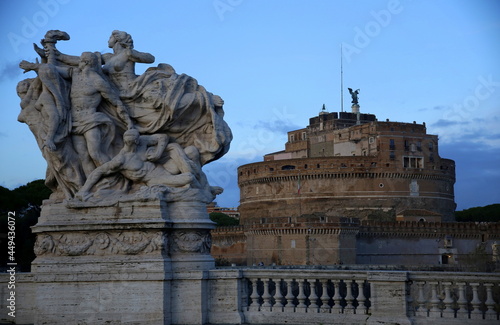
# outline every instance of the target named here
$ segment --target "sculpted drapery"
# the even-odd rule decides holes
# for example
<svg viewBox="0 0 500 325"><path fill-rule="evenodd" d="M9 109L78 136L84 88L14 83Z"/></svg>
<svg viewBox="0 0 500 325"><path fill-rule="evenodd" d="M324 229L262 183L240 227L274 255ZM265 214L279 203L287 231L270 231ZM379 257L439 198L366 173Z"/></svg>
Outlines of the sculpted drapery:
<svg viewBox="0 0 500 325"><path fill-rule="evenodd" d="M145 71L142 75L135 75L135 63L153 63L155 59L153 55L134 50L132 37L124 31L113 31L108 42L114 53L85 52L78 56L62 54L56 48L57 41L69 40L69 34L55 30L47 33L41 43L43 49L35 45L35 49L42 59L34 63L22 61L19 66L26 71L36 71L37 77L23 80L18 84L17 91L21 99L21 111L18 120L29 126L47 163L46 184L54 191L51 200L73 202L100 202L114 200L139 193L147 198L148 193L157 193L150 187L160 187L163 192L177 193L187 191L202 201L210 201L223 190L209 185L201 167L206 164L221 157L228 151L232 136L230 129L223 119L223 99L209 92L193 78L184 74L177 74L170 65L162 63Z"/></svg>

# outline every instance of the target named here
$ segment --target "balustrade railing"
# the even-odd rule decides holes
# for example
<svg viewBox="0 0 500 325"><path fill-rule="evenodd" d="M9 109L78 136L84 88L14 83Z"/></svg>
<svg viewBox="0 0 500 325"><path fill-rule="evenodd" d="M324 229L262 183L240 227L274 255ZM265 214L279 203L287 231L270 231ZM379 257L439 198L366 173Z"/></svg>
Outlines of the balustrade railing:
<svg viewBox="0 0 500 325"><path fill-rule="evenodd" d="M375 323L393 319L406 324L428 324L432 322L436 324L499 324L500 300L500 275L493 273L428 272L339 270L297 269L246 269L242 271L243 290L242 311L248 324L268 324L269 316L274 315L272 324L303 324L307 321L325 324L333 324L339 321L346 324L356 324L371 319Z"/></svg>
<svg viewBox="0 0 500 325"><path fill-rule="evenodd" d="M482 320L498 320L500 308L500 280L498 275L492 274L477 274L463 275L455 273L429 273L411 272L409 276L410 281L409 316L432 318L450 318Z"/></svg>
<svg viewBox="0 0 500 325"><path fill-rule="evenodd" d="M305 273L301 270L275 270L274 272L250 271L245 271L245 280L247 284L247 303L243 308L249 311L263 311L283 313L330 313L365 314L369 312L370 304L370 285L366 279L366 273L358 272L351 274L344 272L335 273L331 271L321 272Z"/></svg>

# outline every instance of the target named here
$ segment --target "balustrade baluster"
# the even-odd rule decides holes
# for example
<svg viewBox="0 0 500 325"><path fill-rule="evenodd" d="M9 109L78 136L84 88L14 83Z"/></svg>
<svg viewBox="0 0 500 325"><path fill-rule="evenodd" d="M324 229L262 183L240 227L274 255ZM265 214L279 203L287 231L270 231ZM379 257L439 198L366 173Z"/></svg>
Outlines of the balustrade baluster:
<svg viewBox="0 0 500 325"><path fill-rule="evenodd" d="M470 283L471 287L472 287L473 297L471 301L472 309L470 314L470 318L473 319L482 319L483 317L482 312L480 309L481 302L478 295L478 288L480 284L478 283Z"/></svg>
<svg viewBox="0 0 500 325"><path fill-rule="evenodd" d="M273 311L278 311L282 312L284 306L282 302L283 298L283 295L281 291L281 279L278 280L274 282L276 287L274 296L275 302L274 306L272 307L273 309Z"/></svg>
<svg viewBox="0 0 500 325"><path fill-rule="evenodd" d="M310 281L309 279L310 287L310 293L309 298L310 304L308 307L308 312L312 312L317 313L319 309L319 307L317 303L318 297L316 291L316 279L311 279Z"/></svg>
<svg viewBox="0 0 500 325"><path fill-rule="evenodd" d="M305 280L300 280L302 281L298 281L299 291L297 298L298 302L298 304L296 307L296 311L299 312L306 312L307 305L305 303L307 297L305 296L304 291L304 287L306 283Z"/></svg>
<svg viewBox="0 0 500 325"><path fill-rule="evenodd" d="M331 308L329 304L330 297L328 293L328 280L325 280L322 284L322 288L321 303L322 301L321 309L320 309L322 313L329 313L331 309Z"/></svg>
<svg viewBox="0 0 500 325"><path fill-rule="evenodd" d="M418 308L415 315L420 316L427 317L428 315L428 310L426 306L426 299L424 295L424 289L425 281L420 281L416 283L418 288L418 297L417 302L418 304Z"/></svg>
<svg viewBox="0 0 500 325"><path fill-rule="evenodd" d="M344 309L344 313L349 314L354 314L355 312L354 306L353 304L354 300L353 291L353 286L355 285L355 281L354 280L350 282L346 282L346 295L345 297L346 305Z"/></svg>
<svg viewBox="0 0 500 325"><path fill-rule="evenodd" d="M289 279L291 280L286 281L287 287L287 293L285 297L286 301L284 309L286 311L293 312L295 311L295 307L294 300L295 297L292 291L293 285L293 279Z"/></svg>
<svg viewBox="0 0 500 325"><path fill-rule="evenodd" d="M487 309L485 313L485 319L492 320L496 320L497 318L497 314L495 310L494 311L495 306L495 302L493 298L493 294L492 291L494 284L492 283L485 283L484 285L486 288L487 297L485 303Z"/></svg>
<svg viewBox="0 0 500 325"><path fill-rule="evenodd" d="M332 312L337 313L342 313L341 300L342 298L340 294L340 281L336 283L333 280L332 283L334 287L334 293L333 300L334 304L332 308Z"/></svg>
<svg viewBox="0 0 500 325"><path fill-rule="evenodd" d="M431 298L430 303L431 307L429 311L429 317L441 317L441 309L439 308L439 304L441 301L438 296L437 293L437 288L438 282L430 282L431 290Z"/></svg>
<svg viewBox="0 0 500 325"><path fill-rule="evenodd" d="M457 301L458 309L456 314L458 318L465 319L469 318L468 302L466 296L466 283L464 282L459 282L458 284L457 282L459 296Z"/></svg>
<svg viewBox="0 0 500 325"><path fill-rule="evenodd" d="M451 296L451 290L450 292L452 282L443 282L444 289L445 293L445 298L443 299L444 307L444 308L442 312L442 317L445 318L454 318L455 316L455 312L453 308L454 299Z"/></svg>
<svg viewBox="0 0 500 325"><path fill-rule="evenodd" d="M262 280L263 284L263 292L262 296L263 302L261 306L261 310L270 311L271 311L272 304L271 303L271 296L269 292L269 287L271 282L270 279L266 280L264 279Z"/></svg>
<svg viewBox="0 0 500 325"><path fill-rule="evenodd" d="M249 305L249 310L254 311L258 311L260 310L259 306L260 308L259 300L260 296L257 291L258 278L251 280L252 286L252 292L250 296L251 300L251 302Z"/></svg>
<svg viewBox="0 0 500 325"><path fill-rule="evenodd" d="M364 293L364 286L365 282L363 281L361 281L358 285L358 298L357 296L358 306L356 312L356 314L367 314L367 308L365 304L367 299Z"/></svg>

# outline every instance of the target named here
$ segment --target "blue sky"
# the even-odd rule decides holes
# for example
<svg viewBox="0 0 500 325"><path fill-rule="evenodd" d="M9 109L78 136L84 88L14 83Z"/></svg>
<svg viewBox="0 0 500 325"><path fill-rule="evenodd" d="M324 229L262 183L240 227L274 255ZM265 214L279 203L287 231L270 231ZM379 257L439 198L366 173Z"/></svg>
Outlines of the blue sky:
<svg viewBox="0 0 500 325"><path fill-rule="evenodd" d="M67 32L72 40L58 43L60 52L77 55L84 51L110 52L106 44L112 30L125 30L133 36L135 49L156 55L156 63L169 63L179 72L191 75L210 91L225 99L225 117L235 136L229 153L221 159L206 166L205 170L212 184L225 187L226 191L216 199L220 206L237 206L239 198L236 169L239 165L262 160L264 154L284 149L287 131L307 126L310 117L316 116L324 103L329 111L341 111L340 78L341 43L343 48L344 92L344 110L351 105L346 87L360 88L359 100L362 112L376 114L379 120L426 123L428 133L440 135L440 156L455 160L457 167L456 199L458 210L500 202L500 0L422 0L318 1L264 0L132 1L25 0L21 1L1 1L0 35L3 41L0 53L0 108L2 112L0 123L0 185L11 189L35 179L44 178L46 164L27 126L18 122L19 100L14 89L19 80L36 76L33 72L23 75L17 64L24 59L32 62L36 57L32 43L38 43L48 29L59 29ZM150 65L137 65L137 73L141 73Z"/></svg>

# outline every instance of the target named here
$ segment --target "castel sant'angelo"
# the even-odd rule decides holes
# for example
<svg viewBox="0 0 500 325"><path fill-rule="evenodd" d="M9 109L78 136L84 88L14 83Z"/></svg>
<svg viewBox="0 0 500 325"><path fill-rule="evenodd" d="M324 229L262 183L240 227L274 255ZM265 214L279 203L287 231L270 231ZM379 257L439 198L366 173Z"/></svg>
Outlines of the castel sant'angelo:
<svg viewBox="0 0 500 325"><path fill-rule="evenodd" d="M458 264L461 258L470 253L481 243L491 255L500 231L492 226L454 222L455 203L454 199L455 165L453 160L439 157L438 135L428 134L425 123L420 124L377 120L375 115L361 113L356 93L351 91L353 101L352 112L327 112L324 105L318 116L310 118L308 127L289 132L285 150L264 155L264 161L243 165L238 168L238 183L240 190L240 227L220 228L212 232L213 240L212 255L236 264L319 265L348 264Z"/></svg>

